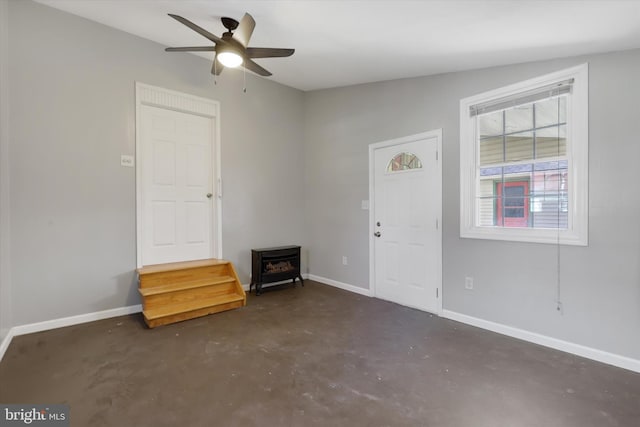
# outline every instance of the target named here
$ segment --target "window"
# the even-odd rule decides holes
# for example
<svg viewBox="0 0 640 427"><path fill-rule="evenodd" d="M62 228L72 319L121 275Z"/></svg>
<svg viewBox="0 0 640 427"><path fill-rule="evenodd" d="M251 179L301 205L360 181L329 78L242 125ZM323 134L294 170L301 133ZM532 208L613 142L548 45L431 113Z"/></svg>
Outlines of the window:
<svg viewBox="0 0 640 427"><path fill-rule="evenodd" d="M391 159L387 167L387 172L393 172L414 169L418 169L422 168L422 164L419 158L414 154L406 152L398 154Z"/></svg>
<svg viewBox="0 0 640 427"><path fill-rule="evenodd" d="M461 237L562 244L587 245L588 238L588 65L579 66L463 99L460 103L461 221Z"/></svg>

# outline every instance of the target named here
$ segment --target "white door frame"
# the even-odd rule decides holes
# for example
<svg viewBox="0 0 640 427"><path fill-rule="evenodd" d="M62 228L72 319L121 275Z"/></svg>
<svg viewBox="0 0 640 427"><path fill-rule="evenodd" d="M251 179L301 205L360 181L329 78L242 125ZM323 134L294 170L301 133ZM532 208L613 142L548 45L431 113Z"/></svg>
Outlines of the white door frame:
<svg viewBox="0 0 640 427"><path fill-rule="evenodd" d="M417 134L370 144L369 147L369 249L369 262L370 294L375 297L376 293L375 258L375 240L374 236L375 228L375 159L374 155L376 149L432 138L436 137L437 143L437 154L440 158L437 164L437 174L438 180L436 197L440 204L437 216L437 235L439 249L437 262L438 268L437 275L439 294L437 300L437 315L442 314L442 302L443 298L442 285L442 182L442 129L437 129Z"/></svg>
<svg viewBox="0 0 640 427"><path fill-rule="evenodd" d="M215 190L216 200L214 214L215 220L211 229L214 234L212 256L216 258L222 258L222 186L220 136L220 106L218 101L187 94L163 88L136 82L135 86L136 112L136 161L136 248L137 268L142 267L142 250L143 244L142 225L144 220L143 207L142 158L141 160L142 144L140 133L142 116L141 111L141 106L150 106L209 118L215 124L215 131L212 149L215 159L213 178L211 185Z"/></svg>

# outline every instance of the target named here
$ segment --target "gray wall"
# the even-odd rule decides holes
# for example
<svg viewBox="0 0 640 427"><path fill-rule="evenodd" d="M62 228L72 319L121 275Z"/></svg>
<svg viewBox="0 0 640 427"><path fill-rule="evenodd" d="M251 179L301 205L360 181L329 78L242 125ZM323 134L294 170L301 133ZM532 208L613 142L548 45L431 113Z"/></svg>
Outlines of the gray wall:
<svg viewBox="0 0 640 427"><path fill-rule="evenodd" d="M368 212L360 210L360 201L368 198L368 144L438 128L443 128L443 309L519 328L640 360L640 341L638 334L640 315L640 193L635 187L640 149L637 126L637 101L640 97L640 50L623 52L526 64L317 91L305 94L305 151L309 268L313 274L365 288L369 286L368 263ZM548 245L465 239L459 238L459 100L464 97L589 61L590 81L590 223L589 247L560 247L560 280L564 314L556 312L557 247ZM464 276L474 276L476 289L469 291L464 289ZM341 255L349 256L350 266L341 265Z"/></svg>
<svg viewBox="0 0 640 427"><path fill-rule="evenodd" d="M120 155L135 153L134 83L138 81L217 100L221 105L222 172L224 187L223 214L223 256L235 263L242 281L248 284L250 268L249 250L253 247L300 242L304 231L301 213L297 208L304 193L302 177L303 145L303 92L247 74L248 93L242 93L242 72L226 69L214 87L209 61L189 54L168 54L160 45L30 1L11 1L9 10L11 208L11 258L13 326L140 303L135 275L135 169L120 167Z"/></svg>

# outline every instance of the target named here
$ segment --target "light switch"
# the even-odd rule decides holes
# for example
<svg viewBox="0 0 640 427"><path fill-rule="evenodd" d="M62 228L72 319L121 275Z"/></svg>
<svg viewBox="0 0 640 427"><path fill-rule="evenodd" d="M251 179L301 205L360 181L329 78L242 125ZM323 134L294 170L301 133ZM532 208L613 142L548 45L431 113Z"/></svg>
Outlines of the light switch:
<svg viewBox="0 0 640 427"><path fill-rule="evenodd" d="M361 209L364 210L369 210L369 200L362 200L361 203Z"/></svg>
<svg viewBox="0 0 640 427"><path fill-rule="evenodd" d="M128 155L121 155L121 166L128 167L134 167L134 156Z"/></svg>

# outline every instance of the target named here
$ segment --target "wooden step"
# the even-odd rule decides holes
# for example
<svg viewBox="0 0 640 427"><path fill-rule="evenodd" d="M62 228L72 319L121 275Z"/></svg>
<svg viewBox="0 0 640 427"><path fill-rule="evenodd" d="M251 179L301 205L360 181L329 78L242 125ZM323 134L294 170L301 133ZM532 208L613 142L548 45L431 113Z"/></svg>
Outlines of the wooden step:
<svg viewBox="0 0 640 427"><path fill-rule="evenodd" d="M153 309L167 305L182 303L186 303L199 300L213 298L224 295L235 294L239 294L236 290L235 286L233 282L228 282L224 283L194 288L189 288L181 290L159 293L144 297L144 310Z"/></svg>
<svg viewBox="0 0 640 427"><path fill-rule="evenodd" d="M165 265L157 265L144 267L139 270L140 287L144 288L169 285L179 283L184 283L194 281L205 278L209 279L233 276L229 262L217 262L218 260L214 263L204 263L205 259L200 261L184 263L173 263Z"/></svg>
<svg viewBox="0 0 640 427"><path fill-rule="evenodd" d="M149 327L153 327L189 319L239 307L246 305L246 295L238 278L232 263L226 260L212 259L201 260L146 266L138 269L139 279L139 289L143 302L143 312L145 321Z"/></svg>
<svg viewBox="0 0 640 427"><path fill-rule="evenodd" d="M154 327L166 324L173 323L206 315L244 306L245 300L245 296L236 294L229 294L211 298L203 299L186 303L178 303L143 311L145 320L149 327Z"/></svg>
<svg viewBox="0 0 640 427"><path fill-rule="evenodd" d="M148 296L165 293L174 292L182 290L191 289L202 287L212 286L234 282L235 278L228 276L222 276L215 279L211 279L207 277L198 278L186 281L182 283L178 283L152 287L140 288L139 291L142 296Z"/></svg>
<svg viewBox="0 0 640 427"><path fill-rule="evenodd" d="M180 303L168 305L164 307L156 309L144 311L145 316L150 319L156 319L162 317L178 314L188 311L192 311L216 305L217 304L226 304L226 303L242 301L243 297L241 295L229 294L187 303Z"/></svg>
<svg viewBox="0 0 640 427"><path fill-rule="evenodd" d="M202 267L218 265L227 265L231 263L227 260L215 259L201 259L203 260L186 261L153 265L143 266L137 270L139 275L141 276L155 273L173 271L184 270Z"/></svg>

